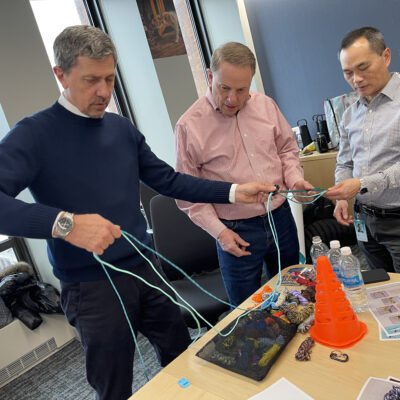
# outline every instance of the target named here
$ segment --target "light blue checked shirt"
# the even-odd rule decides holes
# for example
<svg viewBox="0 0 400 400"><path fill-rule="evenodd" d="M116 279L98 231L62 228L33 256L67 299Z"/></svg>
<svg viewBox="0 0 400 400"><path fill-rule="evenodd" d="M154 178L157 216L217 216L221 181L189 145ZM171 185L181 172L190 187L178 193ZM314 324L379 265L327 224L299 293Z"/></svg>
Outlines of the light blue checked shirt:
<svg viewBox="0 0 400 400"><path fill-rule="evenodd" d="M400 73L393 73L391 78L382 91L368 104L362 96L344 112L340 128L341 137L335 176L336 183L354 177L363 179L368 190L365 194L355 196L361 203L381 208L393 208L400 207Z"/></svg>

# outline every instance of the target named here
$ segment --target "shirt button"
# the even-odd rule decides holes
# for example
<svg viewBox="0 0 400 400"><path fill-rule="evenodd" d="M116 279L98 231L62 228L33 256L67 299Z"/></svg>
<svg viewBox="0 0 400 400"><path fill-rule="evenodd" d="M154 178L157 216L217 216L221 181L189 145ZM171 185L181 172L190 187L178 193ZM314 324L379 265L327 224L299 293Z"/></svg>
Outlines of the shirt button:
<svg viewBox="0 0 400 400"><path fill-rule="evenodd" d="M368 149L367 145L364 149L367 151Z"/></svg>
<svg viewBox="0 0 400 400"><path fill-rule="evenodd" d="M369 113L372 113L372 110L369 110Z"/></svg>
<svg viewBox="0 0 400 400"><path fill-rule="evenodd" d="M247 137L247 134L244 134L244 137Z"/></svg>
<svg viewBox="0 0 400 400"><path fill-rule="evenodd" d="M262 175L259 173L257 173L257 176L260 177Z"/></svg>
<svg viewBox="0 0 400 400"><path fill-rule="evenodd" d="M379 189L376 187L375 186L373 190L376 191Z"/></svg>
<svg viewBox="0 0 400 400"><path fill-rule="evenodd" d="M365 166L361 169L366 170L366 167Z"/></svg>
<svg viewBox="0 0 400 400"><path fill-rule="evenodd" d="M367 128L365 130L367 133L369 129Z"/></svg>
<svg viewBox="0 0 400 400"><path fill-rule="evenodd" d="M253 156L254 158L254 154L253 153L250 154L252 158Z"/></svg>

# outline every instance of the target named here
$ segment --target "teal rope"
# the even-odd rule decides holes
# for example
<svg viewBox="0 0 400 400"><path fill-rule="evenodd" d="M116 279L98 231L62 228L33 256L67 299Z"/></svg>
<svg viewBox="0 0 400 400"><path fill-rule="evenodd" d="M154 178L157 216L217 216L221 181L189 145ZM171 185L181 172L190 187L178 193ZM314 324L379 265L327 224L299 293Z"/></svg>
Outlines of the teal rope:
<svg viewBox="0 0 400 400"><path fill-rule="evenodd" d="M177 270L187 278L196 286L205 293L211 297L222 303L231 307L235 307L230 303L223 300L217 297L205 289L203 288L194 280L182 269L174 263L152 248L147 245L143 243L131 234L127 232L123 231L122 230L122 234L129 242L129 240L125 237L128 236L139 244L146 249L153 253L158 257L166 262L170 265Z"/></svg>
<svg viewBox="0 0 400 400"><path fill-rule="evenodd" d="M184 308L191 314L193 318L196 322L198 329L198 336L194 339L192 344L197 340L201 332L201 328L198 320L195 315L196 314L209 326L219 334L223 336L229 335L234 329L225 334L223 334L218 330L185 300L181 296L165 278L159 272L148 258L126 237L126 232L122 231L123 236L138 252L150 265L154 271L162 280L187 306L183 305L178 302L170 295L160 288L151 284L141 277L137 275L130 271L124 270L104 261L97 255L93 253L94 258L104 267L104 265L115 271L131 275L140 280L144 283L153 288L159 291L165 295L173 302L177 305ZM204 291L208 293L217 300L221 300L210 293L206 291L201 286L196 283L199 288ZM193 279L188 276L189 279L194 283ZM247 313L252 311L246 309ZM245 315L240 316L244 317Z"/></svg>
<svg viewBox="0 0 400 400"><path fill-rule="evenodd" d="M328 191L322 188L315 188L311 191L318 191L318 193L311 195L302 195L298 194L294 195L297 197L306 198L312 198L312 201L306 202L302 202L298 201L292 197L287 196L286 193L296 193L307 192L310 190L284 190L279 192L278 194L287 199L297 204L311 204L324 195L324 194Z"/></svg>
<svg viewBox="0 0 400 400"><path fill-rule="evenodd" d="M104 266L102 261L100 260L99 259L98 255L93 253L94 257L99 261L113 288L119 300L123 310L125 317L130 329L135 345L135 346L138 350L138 352L145 377L149 382L149 376L147 372L146 366L145 366L143 357L140 351L134 331L130 320L126 310L125 306L121 297L117 289L108 272Z"/></svg>
<svg viewBox="0 0 400 400"><path fill-rule="evenodd" d="M314 192L318 192L322 191L326 192L327 191L323 188L319 187L318 188L314 188L311 190L303 190L305 189L299 190L281 190L280 189L279 194L284 193L299 193L311 191ZM313 197L315 195L309 195L309 197Z"/></svg>
<svg viewBox="0 0 400 400"><path fill-rule="evenodd" d="M180 304L170 295L157 286L154 285L150 283L143 278L138 275L133 273L133 272L121 269L111 264L106 262L103 260L97 255L93 253L94 257L103 267L104 269L104 265L115 271L127 274L132 276L138 279L150 287L159 291L165 295L173 302L178 305L185 308L191 313L195 320L197 320L196 319L191 310L185 306ZM125 315L127 314L124 305L123 307ZM154 267L150 261L149 262L154 268ZM199 329L199 324L198 327Z"/></svg>
<svg viewBox="0 0 400 400"><path fill-rule="evenodd" d="M146 249L152 252L165 261L180 272L201 290L216 300L233 307L233 305L217 297L203 288L188 275L185 271L153 249L140 241L128 232L121 231L123 236L150 265L156 273L162 280L187 306L178 302L171 296L160 288L151 284L139 276L131 272L116 267L102 260L97 254L93 253L94 258L100 263L119 300L134 340L147 381L149 381L149 379L142 355L131 323L122 299L119 293L105 267L106 266L116 271L132 275L154 289L158 290L168 297L175 304L186 309L191 315L195 321L198 329L197 335L189 347L197 340L201 332L200 324L195 314L196 314L208 325L221 336L228 336L235 329L241 318L253 311L258 311L258 309L245 310L246 312L239 316L230 331L224 334L207 321L203 316L182 298L170 284L157 270L152 263L137 247L129 238L131 238ZM267 202L267 214L270 227L277 248L278 256L278 278L276 283L274 289L261 305L261 309L267 307L271 302L281 284L281 269L280 252L278 238L274 221L271 211L271 203L274 193L270 193ZM314 191L321 191L314 195L303 195L297 194L296 197L313 198L311 202L299 202L291 197L285 195L284 193L297 193L306 192L309 190L288 190L280 191L278 194L289 200L299 204L311 204L328 191L321 188L314 188Z"/></svg>

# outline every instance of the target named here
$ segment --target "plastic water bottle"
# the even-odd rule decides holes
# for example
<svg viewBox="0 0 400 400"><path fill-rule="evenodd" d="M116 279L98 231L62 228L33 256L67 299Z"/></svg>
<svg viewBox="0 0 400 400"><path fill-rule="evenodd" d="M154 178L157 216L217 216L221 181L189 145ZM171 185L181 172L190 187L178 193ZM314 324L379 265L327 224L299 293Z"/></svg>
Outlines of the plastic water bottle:
<svg viewBox="0 0 400 400"><path fill-rule="evenodd" d="M329 250L326 244L323 243L320 237L321 236L314 236L312 239L312 245L310 251L310 256L311 256L314 267L316 270L316 261L319 256L327 256Z"/></svg>
<svg viewBox="0 0 400 400"><path fill-rule="evenodd" d="M368 302L364 282L361 273L360 264L357 258L352 255L350 247L343 247L341 250L340 271L342 278L343 287L347 297L355 313L368 310Z"/></svg>
<svg viewBox="0 0 400 400"><path fill-rule="evenodd" d="M331 265L339 281L342 282L342 279L340 271L340 262L341 258L340 243L338 240L333 240L331 241L330 242L330 250L328 251L328 255L327 255Z"/></svg>

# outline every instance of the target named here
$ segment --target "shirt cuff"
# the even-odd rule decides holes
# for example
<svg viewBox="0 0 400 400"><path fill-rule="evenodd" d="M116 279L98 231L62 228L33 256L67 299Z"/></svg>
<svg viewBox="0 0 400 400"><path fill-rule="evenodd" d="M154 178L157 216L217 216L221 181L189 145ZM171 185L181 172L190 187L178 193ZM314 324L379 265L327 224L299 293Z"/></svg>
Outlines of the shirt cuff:
<svg viewBox="0 0 400 400"><path fill-rule="evenodd" d="M237 189L238 184L232 184L230 189L229 196L229 202L231 203L235 203L236 198L235 197L236 187Z"/></svg>

